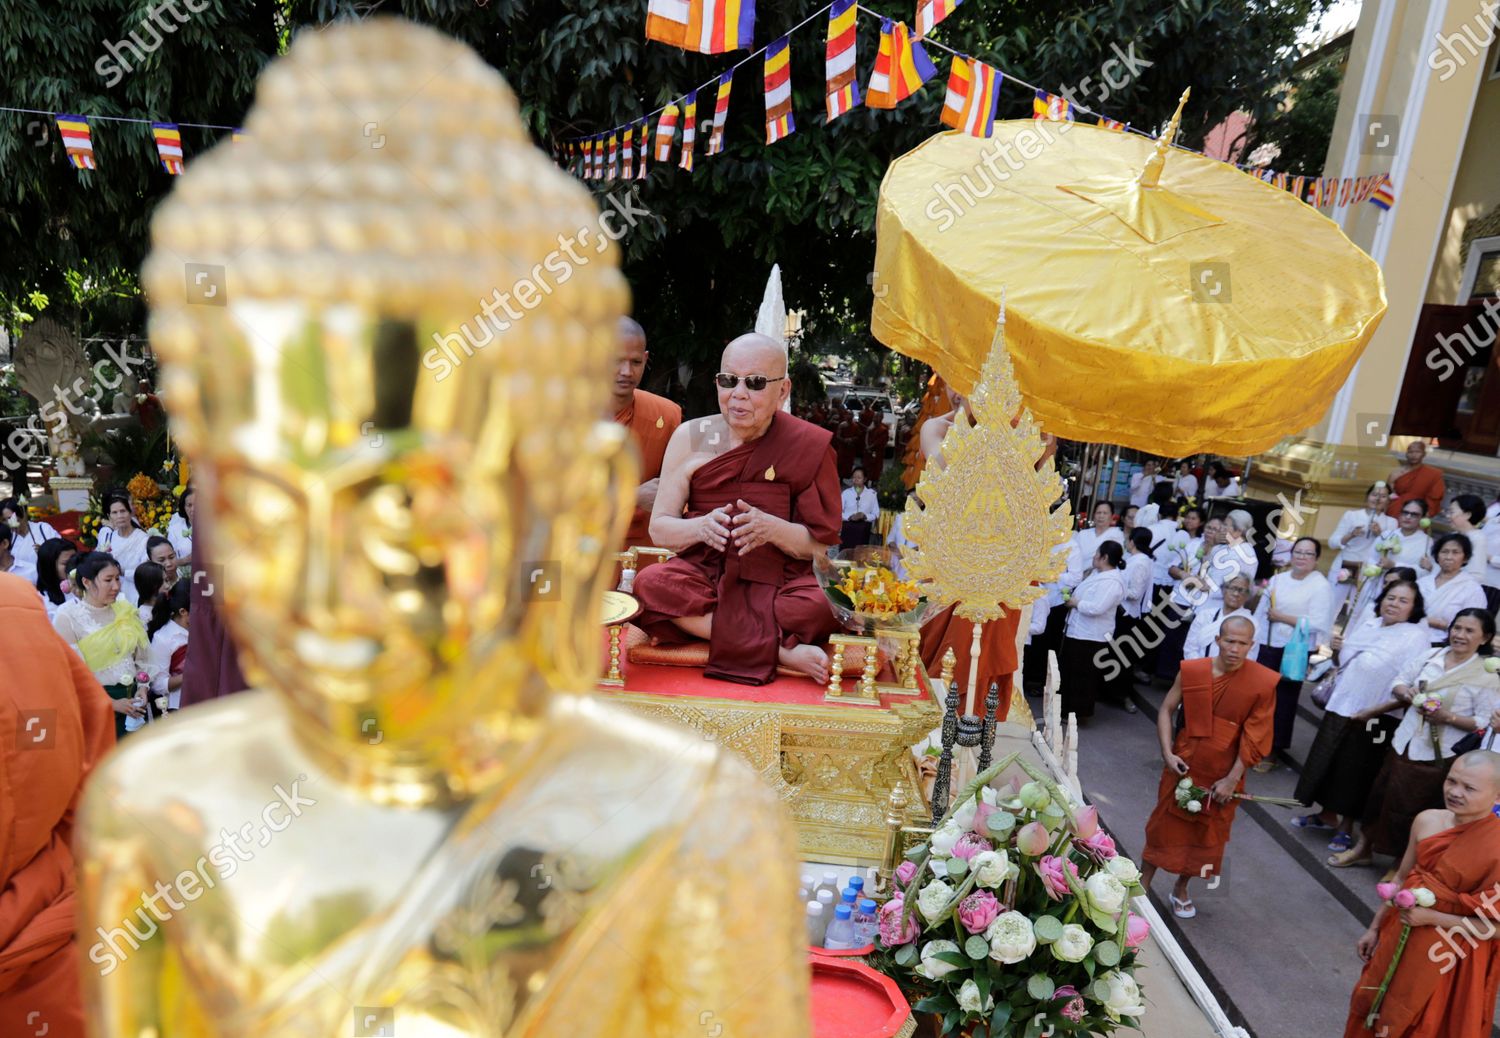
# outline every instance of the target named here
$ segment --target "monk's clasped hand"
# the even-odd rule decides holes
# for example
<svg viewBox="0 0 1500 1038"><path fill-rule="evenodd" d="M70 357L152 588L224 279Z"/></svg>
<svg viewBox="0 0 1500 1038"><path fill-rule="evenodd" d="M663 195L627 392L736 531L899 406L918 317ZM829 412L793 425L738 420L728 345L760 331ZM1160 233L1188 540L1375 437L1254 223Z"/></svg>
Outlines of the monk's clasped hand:
<svg viewBox="0 0 1500 1038"><path fill-rule="evenodd" d="M706 546L718 551L724 551L732 536L729 514L727 507L713 510L700 517L699 538Z"/></svg>
<svg viewBox="0 0 1500 1038"><path fill-rule="evenodd" d="M1211 788L1211 793L1214 800L1221 804L1232 801L1237 783L1226 777L1215 782Z"/></svg>
<svg viewBox="0 0 1500 1038"><path fill-rule="evenodd" d="M735 506L736 512L731 521L733 527L732 534L733 543L738 548L738 554L742 556L768 542L772 538L776 520L759 509L753 507L740 499Z"/></svg>

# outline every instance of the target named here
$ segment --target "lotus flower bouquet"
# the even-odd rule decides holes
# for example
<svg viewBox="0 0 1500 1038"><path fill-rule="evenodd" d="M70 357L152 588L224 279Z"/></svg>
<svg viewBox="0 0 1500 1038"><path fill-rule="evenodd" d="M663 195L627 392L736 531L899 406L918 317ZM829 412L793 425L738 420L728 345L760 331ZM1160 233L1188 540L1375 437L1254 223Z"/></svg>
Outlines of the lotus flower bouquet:
<svg viewBox="0 0 1500 1038"><path fill-rule="evenodd" d="M897 870L893 898L880 909L880 930L874 962L910 996L917 1012L938 1016L942 1035L960 1031L975 1038L1021 1038L1026 1035L1110 1034L1118 1027L1136 1027L1145 1007L1135 975L1137 950L1150 932L1146 920L1129 911L1129 897L1142 893L1138 866L1117 852L1111 837L1100 828L1095 808L1085 806L1014 753L980 775L955 797L953 806L927 842L911 849ZM989 784L1014 766L1024 772L999 791Z"/></svg>
<svg viewBox="0 0 1500 1038"><path fill-rule="evenodd" d="M1400 912L1415 908L1429 908L1436 904L1436 898L1432 891L1424 887L1401 889L1394 883L1385 882L1377 884L1377 894L1386 904ZM1390 986L1410 936L1412 926L1404 923L1398 943L1386 973L1375 994L1365 1021L1366 1028L1373 1030L1379 1015L1379 1011Z"/></svg>

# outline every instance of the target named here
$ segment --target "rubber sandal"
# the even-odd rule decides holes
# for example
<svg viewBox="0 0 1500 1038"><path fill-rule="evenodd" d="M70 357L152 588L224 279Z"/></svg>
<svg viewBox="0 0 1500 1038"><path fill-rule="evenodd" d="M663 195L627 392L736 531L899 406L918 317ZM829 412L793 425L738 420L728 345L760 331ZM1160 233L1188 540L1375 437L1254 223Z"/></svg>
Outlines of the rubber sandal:
<svg viewBox="0 0 1500 1038"><path fill-rule="evenodd" d="M1327 844L1327 849L1336 853L1341 853L1346 852L1352 849L1353 839L1351 835L1346 833L1339 833Z"/></svg>
<svg viewBox="0 0 1500 1038"><path fill-rule="evenodd" d="M1294 828L1324 831L1334 829L1331 825L1322 822L1318 814L1310 814L1301 816L1293 816L1290 823Z"/></svg>
<svg viewBox="0 0 1500 1038"><path fill-rule="evenodd" d="M1347 868L1357 866L1373 864L1373 859L1368 855L1357 859L1352 856L1354 852L1351 850L1328 857L1326 864L1334 868Z"/></svg>
<svg viewBox="0 0 1500 1038"><path fill-rule="evenodd" d="M1190 919L1196 917L1196 909L1191 899L1179 900L1175 894L1169 895L1173 916L1184 919Z"/></svg>

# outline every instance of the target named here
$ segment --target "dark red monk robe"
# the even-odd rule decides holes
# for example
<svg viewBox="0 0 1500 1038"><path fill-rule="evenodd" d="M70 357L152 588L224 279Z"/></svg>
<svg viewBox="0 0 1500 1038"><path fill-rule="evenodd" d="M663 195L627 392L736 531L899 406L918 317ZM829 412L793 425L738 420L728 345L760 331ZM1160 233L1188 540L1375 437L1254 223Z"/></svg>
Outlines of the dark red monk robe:
<svg viewBox="0 0 1500 1038"><path fill-rule="evenodd" d="M1216 678L1212 671L1212 658L1184 661L1180 675L1185 726L1174 741L1173 752L1189 765L1189 776L1196 785L1206 790L1229 773L1237 757L1244 761L1246 771L1271 750L1278 673L1253 661L1246 661L1239 670ZM1238 805L1235 799L1226 804L1206 802L1202 813L1192 814L1177 805L1174 792L1182 777L1164 767L1159 787L1158 802L1147 823L1143 861L1177 875L1200 876L1219 871ZM1236 791L1244 790L1243 777Z"/></svg>
<svg viewBox="0 0 1500 1038"><path fill-rule="evenodd" d="M672 619L714 614L706 676L748 684L764 684L774 679L779 648L821 641L838 626L813 574L811 561L794 559L767 543L741 557L731 545L725 553L697 543L670 560L641 569L633 590L643 609L635 624L665 644L692 640ZM806 527L815 543L837 544L841 520L840 490L830 432L778 411L764 436L704 463L691 477L685 518L694 518L740 500L775 516Z"/></svg>
<svg viewBox="0 0 1500 1038"><path fill-rule="evenodd" d="M1399 913L1390 909L1382 919L1376 951L1363 970L1352 997L1344 1038L1486 1038L1490 1035L1500 978L1500 865L1500 820L1491 815L1433 835L1418 843L1415 863L1404 884L1407 889L1425 887L1435 895L1434 911L1475 918L1468 926L1456 928L1445 939L1443 927L1413 927L1373 1029L1363 1026L1375 993L1386 975L1403 927Z"/></svg>

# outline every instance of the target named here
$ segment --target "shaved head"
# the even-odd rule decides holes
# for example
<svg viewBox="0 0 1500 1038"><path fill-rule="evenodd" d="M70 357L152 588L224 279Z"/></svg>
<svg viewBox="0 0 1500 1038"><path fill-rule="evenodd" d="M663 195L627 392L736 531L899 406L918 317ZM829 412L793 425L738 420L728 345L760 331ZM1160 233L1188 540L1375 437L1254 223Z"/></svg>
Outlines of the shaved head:
<svg viewBox="0 0 1500 1038"><path fill-rule="evenodd" d="M1482 775L1495 785L1498 794L1500 792L1500 754L1490 750L1478 749L1459 756L1452 767L1457 768L1461 766L1475 775Z"/></svg>
<svg viewBox="0 0 1500 1038"><path fill-rule="evenodd" d="M638 341L642 349L646 344L646 334L642 325L629 316L622 316L619 321L617 333L618 339L623 342L630 341Z"/></svg>
<svg viewBox="0 0 1500 1038"><path fill-rule="evenodd" d="M737 337L726 346L721 359L722 370L732 370L732 365L758 365L757 372L769 376L784 376L787 371L787 351L782 344L760 333L752 332Z"/></svg>
<svg viewBox="0 0 1500 1038"><path fill-rule="evenodd" d="M1233 616L1222 621L1219 627L1221 634L1228 633L1231 627L1238 627L1246 635L1253 638L1255 633L1255 624L1249 617L1241 616Z"/></svg>

